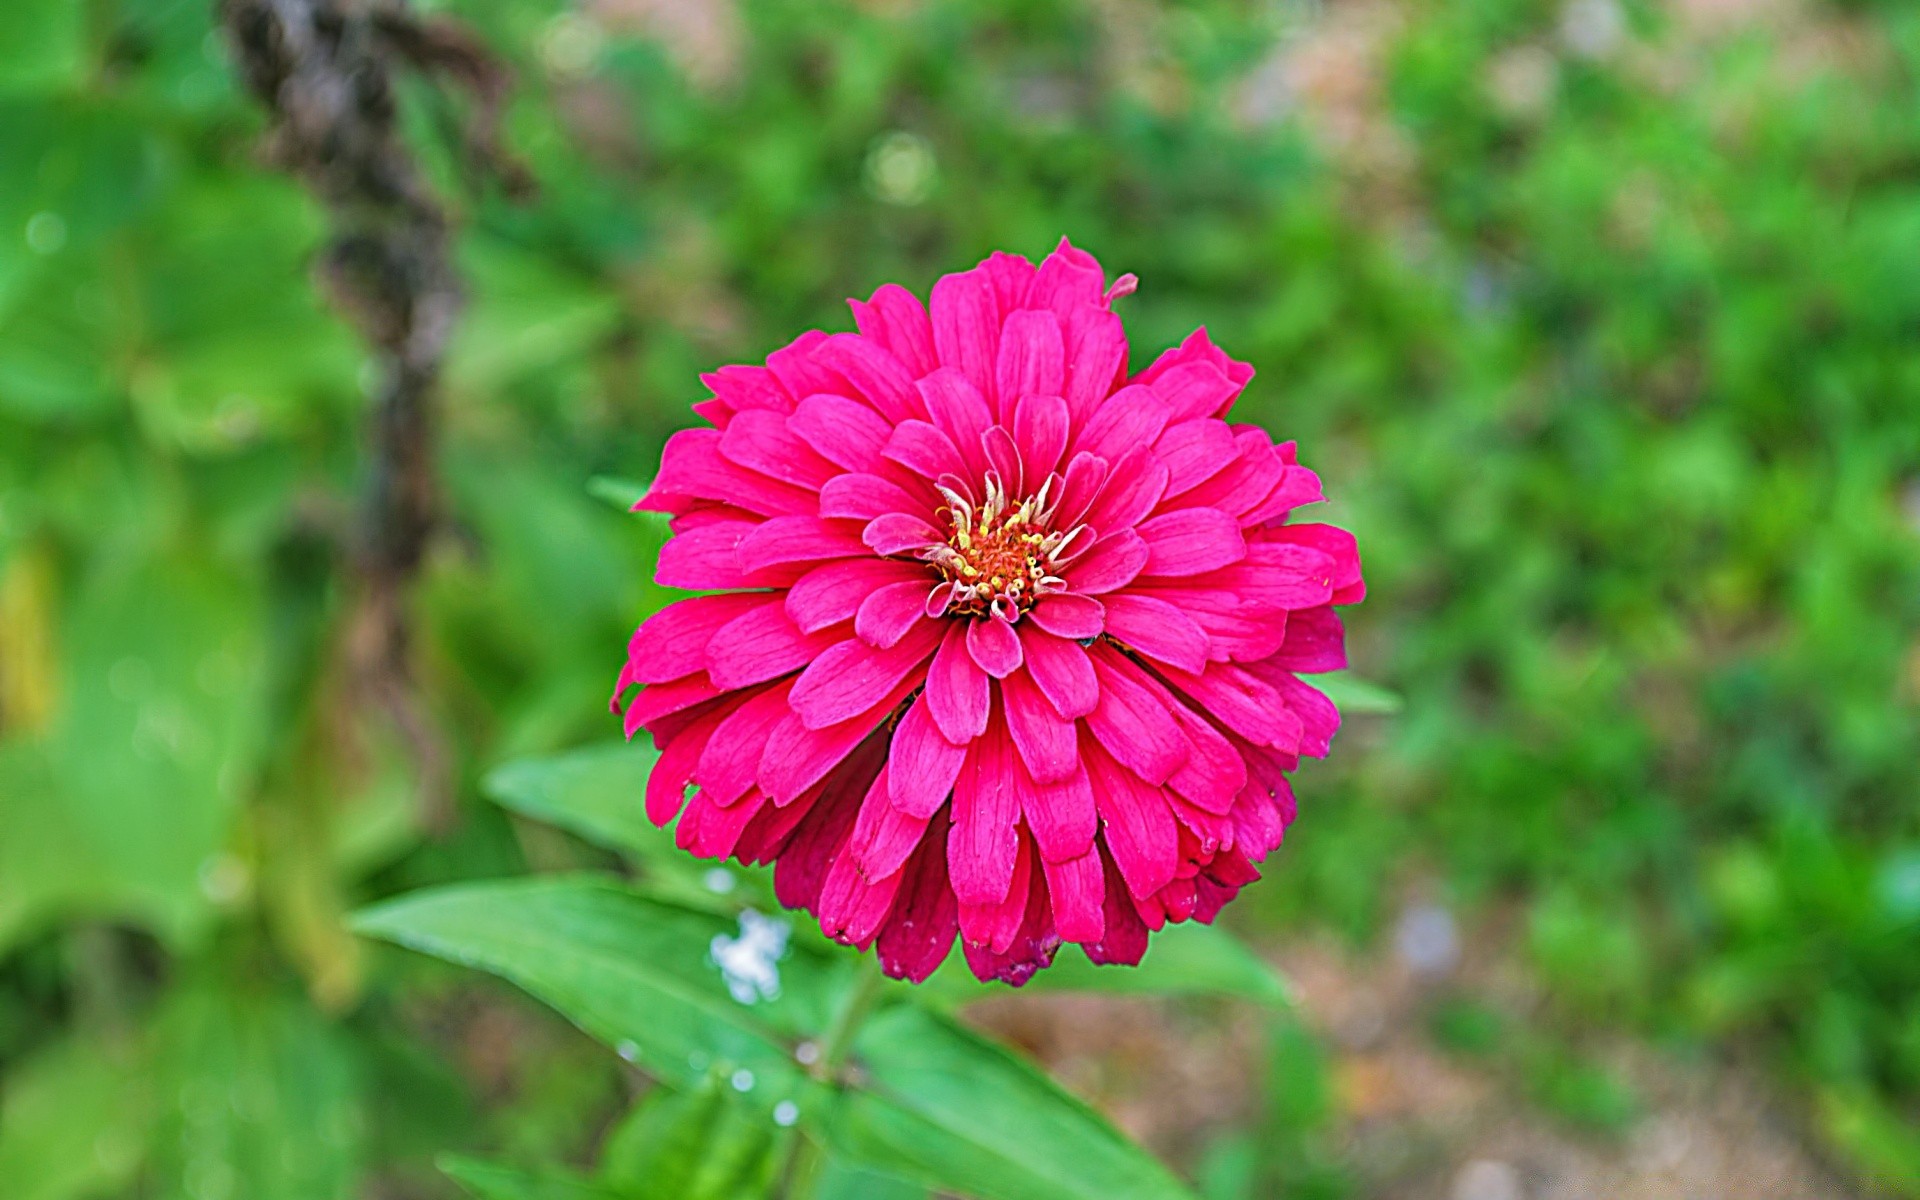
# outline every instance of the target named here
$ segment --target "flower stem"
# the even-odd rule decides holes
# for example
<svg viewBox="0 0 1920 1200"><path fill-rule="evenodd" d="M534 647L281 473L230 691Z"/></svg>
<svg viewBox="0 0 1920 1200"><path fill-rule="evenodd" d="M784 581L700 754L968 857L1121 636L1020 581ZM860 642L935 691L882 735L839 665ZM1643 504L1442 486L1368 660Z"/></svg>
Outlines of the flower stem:
<svg viewBox="0 0 1920 1200"><path fill-rule="evenodd" d="M820 1043L820 1055L814 1067L814 1075L827 1090L834 1087L852 1049L859 1030L876 1003L884 983L884 975L862 956L856 975L837 1008ZM774 1200L807 1200L816 1194L825 1161L824 1146L796 1127L773 1194Z"/></svg>

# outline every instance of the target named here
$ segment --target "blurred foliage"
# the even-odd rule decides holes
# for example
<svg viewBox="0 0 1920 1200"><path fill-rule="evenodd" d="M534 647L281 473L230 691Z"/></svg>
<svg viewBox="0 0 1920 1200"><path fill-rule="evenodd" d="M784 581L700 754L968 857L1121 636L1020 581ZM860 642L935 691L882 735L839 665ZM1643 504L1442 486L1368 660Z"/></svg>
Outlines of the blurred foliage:
<svg viewBox="0 0 1920 1200"><path fill-rule="evenodd" d="M919 287L997 247L1041 254L1064 232L1144 283L1125 309L1137 346L1158 347L1199 323L1261 371L1244 411L1304 445L1366 552L1372 596L1352 621L1356 663L1406 697L1398 716L1355 718L1334 761L1304 777L1303 824L1234 917L1249 932L1321 925L1370 941L1409 879L1438 880L1467 913L1518 912L1516 945L1549 1001L1540 1020L1570 1037L1599 1023L1765 1055L1838 1160L1897 1189L1920 1168L1920 367L1914 246L1920 242L1920 13L1900 4L1404 3L1092 0L443 1L520 68L507 133L542 187L525 205L471 186L446 134L454 102L425 89L403 96L418 144L465 223L459 253L471 295L447 378L439 455L452 521L416 593L424 683L469 802L452 834L427 836L405 747L357 701L341 666L357 593L341 545L363 478L361 352L310 285L321 214L267 166L204 0L13 0L0 11L0 1133L0 1177L21 1196L313 1197L451 1194L430 1162L443 1149L578 1165L632 1083L586 1041L439 966L373 952L346 931L349 909L409 887L614 860L476 800L490 764L607 737L602 697L626 631L662 598L645 578L659 534L595 500L645 472L712 364L757 358L805 326L848 327L840 299L894 279ZM1312 1037L1282 1026L1267 1109L1280 1134L1222 1143L1203 1166L1209 1194L1351 1195ZM1634 1100L1551 1037L1516 1042L1464 1007L1449 1036L1512 1064L1541 1102L1588 1126L1629 1120ZM453 1175L483 1196L591 1186L471 1162ZM567 825L595 843L623 814L575 812Z"/></svg>

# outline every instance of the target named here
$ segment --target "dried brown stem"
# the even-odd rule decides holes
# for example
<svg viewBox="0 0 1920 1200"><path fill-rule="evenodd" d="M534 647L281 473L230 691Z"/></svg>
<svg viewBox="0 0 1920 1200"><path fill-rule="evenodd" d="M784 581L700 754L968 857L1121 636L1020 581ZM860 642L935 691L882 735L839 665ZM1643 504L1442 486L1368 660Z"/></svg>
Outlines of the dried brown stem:
<svg viewBox="0 0 1920 1200"><path fill-rule="evenodd" d="M368 477L354 542L360 601L347 640L358 692L387 715L416 760L428 824L444 828L453 815L452 759L445 738L415 687L406 599L439 519L434 440L437 381L463 295L450 260L450 221L400 134L396 87L406 70L455 85L472 98L472 119L463 134L462 161L502 181L512 193L526 190L527 176L501 153L494 136L509 77L473 36L445 19L416 17L402 0L221 0L219 11L245 85L270 116L264 150L270 161L299 180L328 210L334 230L315 268L321 288L368 344L377 367L368 435Z"/></svg>

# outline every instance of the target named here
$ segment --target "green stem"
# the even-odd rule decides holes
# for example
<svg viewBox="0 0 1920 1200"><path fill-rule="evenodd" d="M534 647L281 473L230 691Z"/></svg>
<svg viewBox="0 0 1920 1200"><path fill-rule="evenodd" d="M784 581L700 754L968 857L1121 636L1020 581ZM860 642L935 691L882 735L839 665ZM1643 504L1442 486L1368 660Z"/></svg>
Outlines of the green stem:
<svg viewBox="0 0 1920 1200"><path fill-rule="evenodd" d="M884 977L875 965L867 963L863 957L854 980L837 1009L820 1043L820 1055L812 1071L826 1090L834 1086L851 1052L859 1030L878 998L884 985ZM825 1161L824 1147L796 1127L773 1195L775 1200L808 1200L815 1195Z"/></svg>

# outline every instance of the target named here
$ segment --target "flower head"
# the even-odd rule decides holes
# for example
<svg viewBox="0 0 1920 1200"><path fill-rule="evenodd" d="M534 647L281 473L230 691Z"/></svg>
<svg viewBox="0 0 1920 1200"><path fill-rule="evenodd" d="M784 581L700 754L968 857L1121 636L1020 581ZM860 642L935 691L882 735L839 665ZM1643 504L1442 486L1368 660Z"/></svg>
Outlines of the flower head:
<svg viewBox="0 0 1920 1200"><path fill-rule="evenodd" d="M1342 625L1332 609L1364 595L1354 539L1337 527L1294 520L1295 510L1322 499L1318 478L1259 428L1223 419L1253 374L1198 331L1134 375L1113 301L1134 288L1132 275L1108 284L1094 258L1064 242L1039 265L1005 253L937 282L928 305L892 284L853 306L858 333L807 333L759 366L729 366L703 378L714 395L694 408L709 424L670 437L656 483L637 508L669 514L673 533L659 557L658 582L708 593L667 606L636 630L612 699L629 735L645 727L662 753L647 785L647 813L693 855L773 864L780 902L812 911L832 938L877 952L887 974L924 980L959 940L976 975L1021 984L1071 940L1098 962L1138 962L1151 931L1184 919L1211 920L1278 844L1296 809L1287 777L1302 755L1325 755L1339 719L1334 704L1298 676L1345 666Z"/></svg>

